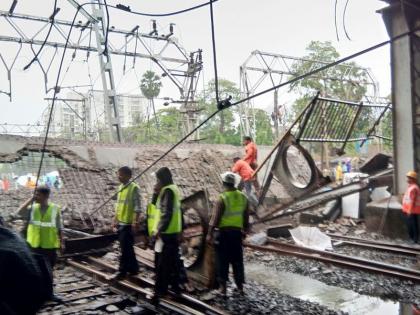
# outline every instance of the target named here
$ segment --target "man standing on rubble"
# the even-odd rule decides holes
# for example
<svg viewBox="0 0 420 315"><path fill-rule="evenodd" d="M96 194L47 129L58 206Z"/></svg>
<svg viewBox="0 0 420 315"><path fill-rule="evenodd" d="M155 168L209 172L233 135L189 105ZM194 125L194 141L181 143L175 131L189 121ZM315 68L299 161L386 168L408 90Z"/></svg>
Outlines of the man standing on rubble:
<svg viewBox="0 0 420 315"><path fill-rule="evenodd" d="M170 170L166 167L162 167L156 173L157 182L155 186L155 190L158 194L156 205L158 220L156 224L156 228L154 232L156 240L154 249L156 254L155 259L156 276L155 283L155 293L154 300L156 301L161 297L167 294L169 285L176 294L180 293L180 265L179 244L182 231L182 221L181 198L179 188L174 184Z"/></svg>
<svg viewBox="0 0 420 315"><path fill-rule="evenodd" d="M258 155L258 150L256 145L253 141L251 137L247 136L246 135L243 139L243 144L245 147L245 155L242 160L249 164L251 168L255 171L258 167L257 159ZM260 187L257 176L256 178L255 176L255 181L253 181L253 184L257 195L261 194L260 193Z"/></svg>
<svg viewBox="0 0 420 315"><path fill-rule="evenodd" d="M255 194L252 187L255 180L256 180L253 176L254 171L253 170L248 163L236 156L233 160L234 164L232 168L232 172L233 172L240 175L244 189L245 189L245 193L253 207L256 208L258 205L258 199Z"/></svg>
<svg viewBox="0 0 420 315"><path fill-rule="evenodd" d="M113 230L117 231L121 254L119 264L119 270L111 279L117 280L123 278L128 274L133 275L137 274L139 270L139 265L134 250L134 232L139 229L139 224L141 209L140 193L139 186L134 182L130 182L132 175L132 171L127 165L118 169L118 178L121 184L118 189L118 193L116 207L116 211L113 223Z"/></svg>
<svg viewBox="0 0 420 315"><path fill-rule="evenodd" d="M50 190L47 186L38 186L35 191L34 196L25 202L19 209L17 213L20 217L27 218L28 222L26 236L26 240L33 252L43 273L45 278L49 278L51 283L50 292L51 300L59 302L61 299L53 294L52 282L53 276L53 269L57 260L57 249L64 250L64 242L62 230L61 211L58 205L49 202Z"/></svg>
<svg viewBox="0 0 420 315"><path fill-rule="evenodd" d="M411 241L417 244L419 240L418 221L418 216L420 213L420 189L417 183L417 174L415 171L411 171L406 174L407 177L408 187L404 195L402 205L402 210L404 215L408 230Z"/></svg>
<svg viewBox="0 0 420 315"><path fill-rule="evenodd" d="M206 238L207 242L215 245L217 264L216 262L217 272L217 276L220 292L223 296L226 296L226 284L228 280L230 263L232 266L235 283L240 294L243 295L243 285L245 281L243 257L243 251L242 240L249 229L249 220L248 201L245 195L235 188L235 174L231 172L227 172L221 175L224 191L219 197L217 201L210 220L208 234Z"/></svg>

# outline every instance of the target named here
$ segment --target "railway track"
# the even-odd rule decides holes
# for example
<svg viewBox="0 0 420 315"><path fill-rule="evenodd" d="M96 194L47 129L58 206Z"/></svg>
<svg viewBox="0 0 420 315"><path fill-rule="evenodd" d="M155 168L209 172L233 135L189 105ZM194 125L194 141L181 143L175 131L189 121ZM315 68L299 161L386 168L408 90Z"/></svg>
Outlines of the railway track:
<svg viewBox="0 0 420 315"><path fill-rule="evenodd" d="M365 248L373 250L380 250L402 255L413 256L420 256L420 247L411 246L403 244L397 244L390 242L384 242L372 240L368 240L355 237L347 236L331 233L325 233L334 241L340 242L345 245L346 244Z"/></svg>
<svg viewBox="0 0 420 315"><path fill-rule="evenodd" d="M262 251L279 253L285 255L293 256L305 259L312 259L348 268L381 274L415 282L416 283L420 283L420 271L403 267L365 259L357 257L343 255L331 252L312 249L282 242L272 238L268 238L266 245L262 246L245 243L246 246L250 248Z"/></svg>
<svg viewBox="0 0 420 315"><path fill-rule="evenodd" d="M114 265L110 264L104 260L89 256L83 256L76 259L68 259L66 264L86 274L100 282L117 290L128 293L134 298L146 301L147 305L156 312L160 313L203 315L201 314L218 315L227 314L226 312L205 303L189 295L185 294L176 295L171 292L168 297L162 298L156 306L151 305L151 301L153 294L154 281L139 275L135 276L129 276L122 280L116 281L111 281L107 280L117 269Z"/></svg>

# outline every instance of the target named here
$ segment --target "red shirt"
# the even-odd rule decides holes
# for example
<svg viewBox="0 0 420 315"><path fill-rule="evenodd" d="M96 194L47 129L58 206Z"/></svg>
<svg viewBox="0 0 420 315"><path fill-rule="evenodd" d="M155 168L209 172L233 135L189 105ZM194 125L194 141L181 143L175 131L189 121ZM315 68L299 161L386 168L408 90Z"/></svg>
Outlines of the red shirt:
<svg viewBox="0 0 420 315"><path fill-rule="evenodd" d="M237 173L239 174L244 181L247 181L251 179L253 175L254 171L253 170L248 163L243 160L238 160L234 165L232 168L232 172Z"/></svg>
<svg viewBox="0 0 420 315"><path fill-rule="evenodd" d="M253 142L249 142L245 147L245 155L243 159L246 162L250 165L254 163L257 163L257 147L255 143Z"/></svg>
<svg viewBox="0 0 420 315"><path fill-rule="evenodd" d="M404 213L411 214L420 214L420 189L418 185L416 184L410 184L407 189L404 195L403 199L402 210Z"/></svg>

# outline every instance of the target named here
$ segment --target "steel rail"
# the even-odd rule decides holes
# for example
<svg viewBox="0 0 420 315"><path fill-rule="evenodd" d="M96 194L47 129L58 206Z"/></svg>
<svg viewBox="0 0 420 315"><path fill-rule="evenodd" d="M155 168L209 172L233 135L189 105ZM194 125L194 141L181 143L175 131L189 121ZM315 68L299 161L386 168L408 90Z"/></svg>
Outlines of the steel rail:
<svg viewBox="0 0 420 315"><path fill-rule="evenodd" d="M257 250L269 252L275 252L281 254L294 256L305 259L311 259L318 260L323 262L358 270L377 273L402 279L412 281L416 283L420 283L420 271L370 260L328 252L326 251L316 250L291 244L287 244L270 238L268 238L267 245L262 246L245 243L245 246Z"/></svg>
<svg viewBox="0 0 420 315"><path fill-rule="evenodd" d="M172 307L174 311L186 314L203 314L226 315L227 313L222 310L211 306L189 295L183 293L179 295L175 295L173 292L169 292L172 298L164 298L159 300L159 304L169 309L168 305ZM117 272L117 267L99 259L89 256L83 256L78 261L74 260L69 261L69 264L76 268L83 269L92 274L98 275L106 281L109 274L99 270L96 268L105 269L111 272ZM137 275L138 276L130 276L123 280L116 282L123 287L141 294L147 298L150 298L153 294L154 281Z"/></svg>
<svg viewBox="0 0 420 315"><path fill-rule="evenodd" d="M120 287L129 292L134 293L141 296L146 300L150 300L153 294L153 290L141 287L127 280L121 280L114 282L107 280L109 274L97 269L83 261L67 260L67 263L71 266L79 270L92 276L97 280L107 283L108 285ZM159 304L160 307L164 308L176 313L186 315L203 315L204 313L199 312L188 307L171 300L167 299L160 299Z"/></svg>
<svg viewBox="0 0 420 315"><path fill-rule="evenodd" d="M377 245L368 243L351 241L341 239L332 237L332 240L337 241L340 243L335 246L348 245L366 248L372 250L379 250L386 251L390 253L398 254L403 255L416 256L420 255L420 251L418 250L409 250L397 248L390 246Z"/></svg>
<svg viewBox="0 0 420 315"><path fill-rule="evenodd" d="M384 249L392 251L399 252L403 254L407 254L420 255L420 247L416 247L403 244L395 244L397 243L379 241L364 239L350 236L346 236L333 233L325 233L330 237L335 240L341 240L346 243L353 245L360 246L368 246L374 249Z"/></svg>

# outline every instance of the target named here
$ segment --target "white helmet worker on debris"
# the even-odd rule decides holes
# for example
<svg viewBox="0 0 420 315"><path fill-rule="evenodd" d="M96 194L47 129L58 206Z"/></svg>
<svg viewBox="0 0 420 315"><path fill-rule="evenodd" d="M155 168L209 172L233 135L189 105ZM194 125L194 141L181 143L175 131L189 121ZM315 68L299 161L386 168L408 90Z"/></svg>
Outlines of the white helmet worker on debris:
<svg viewBox="0 0 420 315"><path fill-rule="evenodd" d="M240 180L239 176L232 172L227 172L220 175L223 183L224 190L220 195L212 212L210 221L208 234L206 238L207 242L215 245L217 264L217 281L219 285L220 293L226 297L226 284L228 280L229 270L229 266L232 265L235 283L239 292L243 295L243 284L245 280L244 272L242 239L244 234L248 232L249 226L249 214L247 197L240 191L236 187Z"/></svg>
<svg viewBox="0 0 420 315"><path fill-rule="evenodd" d="M418 217L420 214L420 189L417 183L417 174L414 170L410 171L406 174L407 179L408 187L404 195L402 203L402 209L407 226L411 242L415 243L419 243L419 236Z"/></svg>
<svg viewBox="0 0 420 315"><path fill-rule="evenodd" d="M236 188L237 188L241 180L241 177L237 174L233 172L229 171L226 172L221 174L220 176L222 180L222 182L227 184L231 184Z"/></svg>

